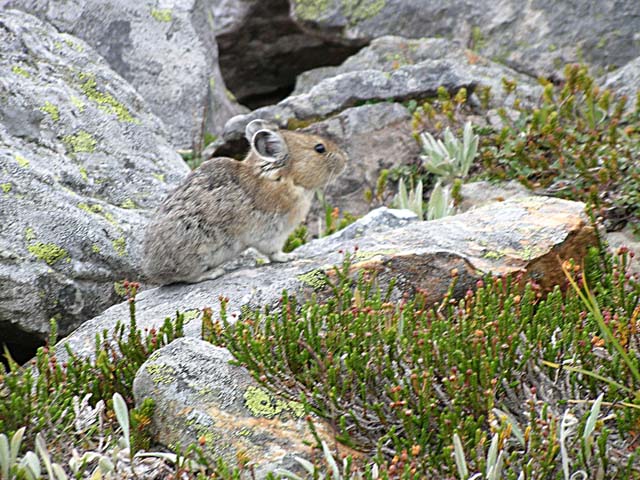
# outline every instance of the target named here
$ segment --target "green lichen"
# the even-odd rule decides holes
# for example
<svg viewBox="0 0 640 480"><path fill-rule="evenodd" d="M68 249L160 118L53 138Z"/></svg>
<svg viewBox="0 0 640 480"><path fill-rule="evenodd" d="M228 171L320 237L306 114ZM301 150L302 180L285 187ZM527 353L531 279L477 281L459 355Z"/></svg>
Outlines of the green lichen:
<svg viewBox="0 0 640 480"><path fill-rule="evenodd" d="M112 245L114 249L118 256L122 257L126 255L127 255L126 246L126 242L124 237L119 238L112 241Z"/></svg>
<svg viewBox="0 0 640 480"><path fill-rule="evenodd" d="M39 259L44 261L50 266L62 259L68 257L67 251L55 244L49 243L38 242L27 247L28 251Z"/></svg>
<svg viewBox="0 0 640 480"><path fill-rule="evenodd" d="M79 168L79 172L82 178L85 182L88 181L88 174L87 170L84 166L80 166Z"/></svg>
<svg viewBox="0 0 640 480"><path fill-rule="evenodd" d="M329 8L329 0L297 0L295 6L295 15L302 20L317 20L327 13Z"/></svg>
<svg viewBox="0 0 640 480"><path fill-rule="evenodd" d="M101 250L99 246L97 244L93 244L91 248L92 248L92 252L96 254L100 254Z"/></svg>
<svg viewBox="0 0 640 480"><path fill-rule="evenodd" d="M97 142L93 136L87 132L81 129L77 134L73 135L67 135L63 137L63 141L67 146L70 152L75 153L79 153L83 152L90 153L94 151L96 146Z"/></svg>
<svg viewBox="0 0 640 480"><path fill-rule="evenodd" d="M77 97L72 95L70 98L71 102L76 109L81 113L85 110L85 105L80 98Z"/></svg>
<svg viewBox="0 0 640 480"><path fill-rule="evenodd" d="M120 207L124 209L133 209L137 208L137 205L130 199L126 199L121 203Z"/></svg>
<svg viewBox="0 0 640 480"><path fill-rule="evenodd" d="M288 412L298 418L302 417L305 414L303 405L297 402L281 400L275 397L265 389L253 386L249 386L243 396L246 407L253 416L257 417L272 418L284 412Z"/></svg>
<svg viewBox="0 0 640 480"><path fill-rule="evenodd" d="M24 232L25 238L26 241L29 242L35 239L35 233L33 228L31 227L27 227Z"/></svg>
<svg viewBox="0 0 640 480"><path fill-rule="evenodd" d="M0 184L0 187L5 194L7 194L11 191L12 187L12 183L8 182Z"/></svg>
<svg viewBox="0 0 640 480"><path fill-rule="evenodd" d="M151 15L156 21L163 22L170 22L172 19L172 10L170 9L151 9Z"/></svg>
<svg viewBox="0 0 640 480"><path fill-rule="evenodd" d="M354 254L354 260L359 262L366 261L378 256L388 256L398 252L397 250L391 249L386 249L384 250L372 251L368 251L360 250Z"/></svg>
<svg viewBox="0 0 640 480"><path fill-rule="evenodd" d="M58 107L53 104L49 101L46 101L44 106L40 107L40 110L48 114L51 118L53 122L57 122L60 118L59 111Z"/></svg>
<svg viewBox="0 0 640 480"><path fill-rule="evenodd" d="M26 158L19 154L15 154L15 159L18 164L21 168L25 168L29 167L30 162Z"/></svg>
<svg viewBox="0 0 640 480"><path fill-rule="evenodd" d="M67 44L68 47L73 49L81 53L84 51L84 47L80 44L72 41L72 40L67 38L63 41Z"/></svg>
<svg viewBox="0 0 640 480"><path fill-rule="evenodd" d="M17 65L14 65L12 68L12 72L25 78L30 78L30 73L25 70L21 67Z"/></svg>
<svg viewBox="0 0 640 480"><path fill-rule="evenodd" d="M137 123L138 121L133 117L125 106L114 98L111 94L100 91L97 87L97 83L93 75L81 73L79 76L82 82L80 88L89 100L97 104L98 108L108 113L116 115L120 121L131 123Z"/></svg>
<svg viewBox="0 0 640 480"><path fill-rule="evenodd" d="M77 207L89 213L96 214L102 214L103 210L103 207L99 205L95 204L93 205L89 205L83 202L77 205Z"/></svg>
<svg viewBox="0 0 640 480"><path fill-rule="evenodd" d="M310 286L315 290L320 290L327 286L327 280L326 275L323 270L316 269L299 275L296 278L301 281L301 282Z"/></svg>
<svg viewBox="0 0 640 480"><path fill-rule="evenodd" d="M349 19L350 23L354 25L375 16L379 14L386 4L386 0L342 0L343 6L342 10L345 17Z"/></svg>
<svg viewBox="0 0 640 480"><path fill-rule="evenodd" d="M146 366L146 371L150 376L155 385L164 385L169 384L173 382L175 378L176 372L174 368L168 365L159 364L151 363Z"/></svg>
<svg viewBox="0 0 640 480"><path fill-rule="evenodd" d="M114 282L113 287L114 285L114 290L117 295L124 298L127 294L127 290L124 288L124 284L122 280L118 282Z"/></svg>
<svg viewBox="0 0 640 480"><path fill-rule="evenodd" d="M157 180L161 182L165 182L165 175L160 173L152 173L152 176L157 179Z"/></svg>
<svg viewBox="0 0 640 480"><path fill-rule="evenodd" d="M505 256L505 254L497 251L489 251L483 255L484 258L489 259L499 259Z"/></svg>

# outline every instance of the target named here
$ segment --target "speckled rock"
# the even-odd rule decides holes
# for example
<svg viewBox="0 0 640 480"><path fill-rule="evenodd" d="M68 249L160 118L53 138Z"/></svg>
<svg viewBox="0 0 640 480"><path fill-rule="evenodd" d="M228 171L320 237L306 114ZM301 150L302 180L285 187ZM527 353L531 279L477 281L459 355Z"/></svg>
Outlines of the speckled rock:
<svg viewBox="0 0 640 480"><path fill-rule="evenodd" d="M233 357L227 350L194 338L180 338L155 353L139 369L132 387L137 405L147 397L156 401L152 426L155 440L164 445L180 445L184 447L199 443L204 454L213 464L221 457L229 464L236 464L240 455L250 459L255 478L262 479L277 467L294 471L300 468L293 456L308 458L315 441L305 419L304 407L300 403L275 397L254 381L245 369L228 364ZM314 423L318 434L332 445L329 427L317 418Z"/></svg>
<svg viewBox="0 0 640 480"><path fill-rule="evenodd" d="M293 17L308 29L321 33L332 39L346 41L369 40L384 35L401 35L412 38L439 37L453 39L485 56L496 59L521 71L536 75L559 76L565 63L586 62L604 69L622 66L637 56L640 45L640 6L636 0L587 0L579 4L549 0L526 2L510 0L484 1L458 0L438 0L427 2L420 0L364 0L355 2L344 0L291 0Z"/></svg>
<svg viewBox="0 0 640 480"><path fill-rule="evenodd" d="M534 193L518 182L514 180L507 182L499 182L495 183L487 181L479 181L467 183L462 185L460 193L462 200L458 206L457 211L461 213L476 208L481 207L490 203L501 202L511 199L530 196L534 195Z"/></svg>
<svg viewBox="0 0 640 480"><path fill-rule="evenodd" d="M219 46L219 64L227 85L240 102L252 108L277 102L290 92L299 73L322 65L336 65L355 52L367 42L362 41L350 42L334 41L303 28L290 18L288 0L218 0L208 2L215 29L216 38Z"/></svg>
<svg viewBox="0 0 640 480"><path fill-rule="evenodd" d="M114 282L137 275L143 227L148 213L189 170L165 139L166 132L161 122L151 113L138 93L108 66L90 46L78 38L57 32L53 27L17 10L0 10L0 217L2 224L0 234L0 343L7 343L16 357L21 359L46 338L50 318L56 318L61 334L68 333L83 321L97 314L120 299L114 291Z"/></svg>
<svg viewBox="0 0 640 480"><path fill-rule="evenodd" d="M338 67L326 67L308 72L301 76L293 95L274 105L257 109L247 114L234 117L226 124L223 137L217 144L217 153L226 153L242 150L244 146L244 127L253 119L260 118L278 123L282 127L292 128L320 121L361 103L389 102L434 97L440 85L453 92L465 87L470 95L479 87L490 87L494 97L493 102L495 106L511 105L515 98L515 94L505 95L501 83L503 77L517 82L517 96L526 102L534 103L542 92L532 79L513 70L475 55L470 55L455 44L447 41L430 39L410 40L399 37L385 37L376 40Z"/></svg>
<svg viewBox="0 0 640 480"><path fill-rule="evenodd" d="M619 95L623 95L627 96L627 110L631 111L636 108L637 96L640 91L640 56L623 67L611 73L604 78L603 86L614 91Z"/></svg>
<svg viewBox="0 0 640 480"><path fill-rule="evenodd" d="M247 110L238 105L226 89L218 64L218 50L208 8L210 2L203 0L167 0L159 3L154 0L132 1L122 0L83 0L70 2L55 0L9 0L9 5L35 15L51 23L62 32L72 34L86 41L107 61L112 68L133 85L146 101L150 108L166 125L170 142L177 148L189 148L202 142L204 133L219 134L228 118Z"/></svg>
<svg viewBox="0 0 640 480"><path fill-rule="evenodd" d="M229 297L228 312L230 316L245 310L279 303L283 289L305 299L315 293L320 299L330 293L319 272L324 270L331 278L335 273L333 266L342 264L345 252L351 252L351 268L353 272L365 270L374 272L381 286L396 278L395 299L418 288L428 291L428 301L435 302L442 299L450 285L452 271L457 269L458 279L454 294L462 296L487 272L508 275L528 275L534 278L546 289L564 280L557 257L581 259L587 247L595 242L594 234L584 213L584 204L546 197L535 196L493 204L458 215L431 222L415 221L396 228L382 228L389 216L377 213L357 222L347 230L309 243L295 250L297 259L289 263L264 265L257 268L242 268L214 280L192 285L177 284L145 291L138 294L136 320L140 328L157 328L165 318L174 316L176 311L188 312L189 321L185 326L185 335L198 338L201 331L200 310L211 306L215 319L219 310L219 295ZM129 316L127 303L112 307L101 315L87 322L65 340L73 351L86 355L93 354L95 332L111 330L118 321L127 323ZM393 214L401 219L406 213Z"/></svg>

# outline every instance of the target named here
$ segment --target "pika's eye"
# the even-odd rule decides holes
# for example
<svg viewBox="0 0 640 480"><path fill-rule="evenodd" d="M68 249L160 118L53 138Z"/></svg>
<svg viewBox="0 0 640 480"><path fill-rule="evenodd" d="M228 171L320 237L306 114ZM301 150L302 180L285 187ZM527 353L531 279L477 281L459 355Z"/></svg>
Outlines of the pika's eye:
<svg viewBox="0 0 640 480"><path fill-rule="evenodd" d="M326 151L325 146L321 143L315 145L314 150L318 153L323 153Z"/></svg>

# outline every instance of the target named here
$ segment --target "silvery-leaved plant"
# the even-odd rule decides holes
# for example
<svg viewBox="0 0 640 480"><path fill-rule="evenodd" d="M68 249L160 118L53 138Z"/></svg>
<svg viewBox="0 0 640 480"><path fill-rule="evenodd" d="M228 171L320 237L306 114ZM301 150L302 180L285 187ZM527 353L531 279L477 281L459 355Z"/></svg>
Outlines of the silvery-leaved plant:
<svg viewBox="0 0 640 480"><path fill-rule="evenodd" d="M417 185L408 192L403 178L401 178L398 185L398 192L395 196L392 202L392 206L395 208L410 210L416 214L421 221L424 217L423 202L422 196L423 194L423 188L422 181L418 181Z"/></svg>
<svg viewBox="0 0 640 480"><path fill-rule="evenodd" d="M433 220L442 218L454 214L455 209L450 187L443 187L441 181L438 181L434 187L429 198L427 209L427 220Z"/></svg>
<svg viewBox="0 0 640 480"><path fill-rule="evenodd" d="M429 132L425 132L420 135L423 151L422 159L424 168L428 171L442 178L445 183L449 183L456 178L462 178L466 177L475 158L477 153L479 141L479 136L473 134L473 130L470 122L464 124L463 135L462 142L454 136L448 127L445 129L442 140L435 139Z"/></svg>

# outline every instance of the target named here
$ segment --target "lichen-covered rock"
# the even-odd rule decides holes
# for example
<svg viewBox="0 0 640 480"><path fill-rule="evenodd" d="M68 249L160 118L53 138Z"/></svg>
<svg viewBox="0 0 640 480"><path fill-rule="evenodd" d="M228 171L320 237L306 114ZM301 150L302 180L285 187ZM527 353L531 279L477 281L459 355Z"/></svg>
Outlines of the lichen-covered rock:
<svg viewBox="0 0 640 480"><path fill-rule="evenodd" d="M142 233L147 214L189 170L166 140L164 126L146 107L138 93L109 67L91 47L78 38L57 32L53 27L17 10L0 10L0 220L0 339L11 346L38 344L46 337L50 318L55 317L63 335L121 298L114 291L114 281L137 276ZM11 349L20 358L20 350Z"/></svg>
<svg viewBox="0 0 640 480"><path fill-rule="evenodd" d="M117 0L86 0L70 2L61 2L57 0L9 0L9 5L35 15L51 23L61 31L81 38L94 48L109 64L112 68L133 85L146 101L150 108L166 125L171 143L177 148L189 148L202 142L205 132L219 135L227 119L246 110L237 104L227 90L218 65L218 50L208 9L210 2L203 0L169 0L159 3L152 0L137 1Z"/></svg>
<svg viewBox="0 0 640 480"><path fill-rule="evenodd" d="M640 18L637 1L589 0L581 3L578 9L574 3L543 0L528 2L509 0L488 1L452 0L438 0L426 2L422 0L291 0L292 17L306 28L315 31L337 41L369 40L384 35L401 35L412 38L441 37L455 40L479 53L534 75L555 76L561 74L564 64L584 61L605 69L622 66L637 56L639 44Z"/></svg>
<svg viewBox="0 0 640 480"><path fill-rule="evenodd" d="M227 122L222 140L217 145L217 152L232 152L240 149L243 139L244 128L252 119L261 118L275 122L284 127L294 128L322 120L362 103L389 102L434 97L441 86L452 92L465 87L469 94L482 87L490 87L493 95L493 105L500 106L512 104L516 96L526 102L535 102L542 91L532 79L513 70L475 55L469 55L455 44L444 40L425 39L411 40L400 37L385 37L376 40L338 67L326 67L308 72L301 76L294 94L275 105L260 108L247 114L234 117ZM517 91L506 95L502 87L502 78L517 81Z"/></svg>
<svg viewBox="0 0 640 480"><path fill-rule="evenodd" d="M336 42L302 28L290 18L288 0L227 0L209 2L219 49L219 64L227 85L240 102L252 108L277 102L290 91L298 74L309 69L324 65L336 65L353 53L367 42Z"/></svg>
<svg viewBox="0 0 640 480"><path fill-rule="evenodd" d="M133 385L133 392L137 405L147 398L153 399L155 403L152 425L155 440L164 445L199 445L206 458L214 464L221 457L229 464L236 464L241 457L249 459L256 478L262 479L275 468L300 469L293 456L309 458L311 450L316 441L308 425L302 404L276 397L254 381L245 369L228 364L233 359L228 350L194 338L180 338L154 353L139 369ZM313 424L321 438L330 441L330 428L317 418Z"/></svg>
<svg viewBox="0 0 640 480"><path fill-rule="evenodd" d="M546 289L564 281L558 259L574 258L579 262L588 247L596 241L582 203L538 196L508 200L432 222L415 221L396 228L383 228L390 222L387 214L371 214L342 232L314 241L295 250L297 260L284 264L273 264L237 270L214 280L192 285L173 285L145 291L138 295L136 319L139 328L157 328L165 318L174 316L176 310L187 312L190 320L185 326L186 336L199 337L201 332L200 311L207 306L212 308L214 319L219 313L219 296L228 297L228 319L244 311L268 305L277 305L284 289L304 300L314 294L321 298L331 294L322 271L334 278L334 266L343 264L344 252L351 252L351 271L372 271L383 288L393 278L397 279L395 297L420 289L427 292L429 302L436 302L443 298L450 286L452 271L457 271L458 278L454 294L461 296L489 271L499 275L527 275L534 278ZM101 315L87 322L65 340L74 352L90 356L95 348L94 342L95 332L112 329L118 321L129 322L128 303L113 306ZM394 215L403 223L407 213L402 211Z"/></svg>

